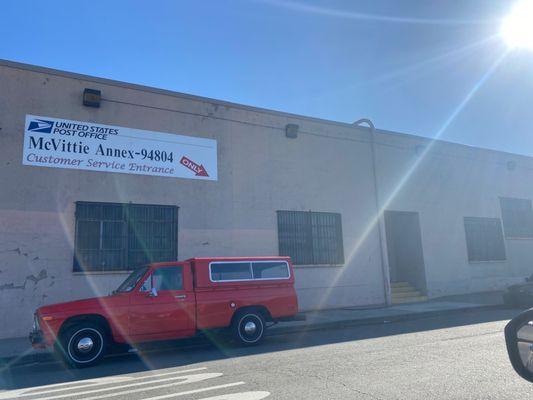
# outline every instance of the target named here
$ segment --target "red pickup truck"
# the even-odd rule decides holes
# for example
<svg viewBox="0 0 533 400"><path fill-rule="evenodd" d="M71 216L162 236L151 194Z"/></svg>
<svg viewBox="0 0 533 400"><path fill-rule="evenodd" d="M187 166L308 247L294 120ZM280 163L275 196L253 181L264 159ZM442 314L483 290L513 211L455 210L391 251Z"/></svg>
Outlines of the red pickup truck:
<svg viewBox="0 0 533 400"><path fill-rule="evenodd" d="M30 341L35 348L54 347L71 365L79 367L92 365L100 361L112 343L126 344L191 337L201 331L229 327L235 339L243 345L253 345L259 343L263 337L267 322L274 322L297 319L298 306L291 260L286 257L254 257L250 258L195 258L180 262L156 263L136 269L111 295L50 305L41 307L35 312L33 329L30 334Z"/></svg>

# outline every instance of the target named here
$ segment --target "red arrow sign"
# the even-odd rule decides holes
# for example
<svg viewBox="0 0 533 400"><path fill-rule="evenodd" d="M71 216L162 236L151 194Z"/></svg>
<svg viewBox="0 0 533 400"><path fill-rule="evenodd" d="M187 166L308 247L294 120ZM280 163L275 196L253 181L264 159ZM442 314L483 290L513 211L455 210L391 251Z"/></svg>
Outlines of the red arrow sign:
<svg viewBox="0 0 533 400"><path fill-rule="evenodd" d="M196 176L203 176L207 177L209 176L207 172L203 166L196 163L184 156L183 156L180 162L182 165L194 172Z"/></svg>

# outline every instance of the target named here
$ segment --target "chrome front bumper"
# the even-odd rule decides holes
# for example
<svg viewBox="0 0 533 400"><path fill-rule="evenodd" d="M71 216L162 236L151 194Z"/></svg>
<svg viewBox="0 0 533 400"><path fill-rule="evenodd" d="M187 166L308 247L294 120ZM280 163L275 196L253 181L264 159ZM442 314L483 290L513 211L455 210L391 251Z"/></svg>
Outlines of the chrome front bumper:
<svg viewBox="0 0 533 400"><path fill-rule="evenodd" d="M29 334L29 340L33 348L45 348L46 346L43 333L41 330L32 330Z"/></svg>

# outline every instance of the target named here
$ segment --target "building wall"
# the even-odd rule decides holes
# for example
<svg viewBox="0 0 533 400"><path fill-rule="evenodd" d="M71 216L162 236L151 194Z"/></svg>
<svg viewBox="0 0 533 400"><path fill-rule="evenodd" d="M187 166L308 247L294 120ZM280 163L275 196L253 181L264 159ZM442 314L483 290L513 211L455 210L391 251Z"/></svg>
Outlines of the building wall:
<svg viewBox="0 0 533 400"><path fill-rule="evenodd" d="M427 283L428 295L433 297L445 295L501 289L533 273L533 239L505 239L506 260L501 262L468 262L464 223L463 217L484 217L501 218L499 197L533 198L533 159L526 157L505 153L442 142L432 142L426 139L405 135L380 134L378 139L377 168L379 179L380 195L389 210L410 211L419 212ZM509 168L509 161L514 167Z"/></svg>
<svg viewBox="0 0 533 400"><path fill-rule="evenodd" d="M297 288L301 309L378 306L385 304L388 270L383 274L377 228L374 224L376 209L369 130L338 123L233 104L116 82L5 62L0 63L0 121L0 315L6 323L0 330L0 338L25 335L30 328L33 311L40 305L110 293L124 278L124 273L73 273L73 256L76 201L87 201L174 205L179 207L178 230L178 259L200 256L278 255L277 210L322 211L341 213L345 264L332 266L296 266ZM427 291L430 297L502 288L532 273L533 240L505 240L506 261L468 263L463 217L501 217L499 196L533 199L533 159L525 157L399 134L377 131L376 136L376 170L381 205L387 210L419 212ZM218 182L27 166L21 165L25 114L31 114L217 139L218 149ZM101 90L103 97L101 109L82 107L82 90L87 87ZM301 128L297 139L286 139L284 129L287 123L296 123Z"/></svg>
<svg viewBox="0 0 533 400"><path fill-rule="evenodd" d="M40 305L110 293L126 275L118 273L72 273L75 201L85 201L175 205L179 207L178 234L178 253L180 259L198 256L278 255L276 210L309 210L341 213L346 264L341 266L301 266L296 269L297 287L301 308L378 305L385 303L378 237L375 227L368 229L375 211L374 192L368 132L356 130L348 126L216 102L50 71L28 69L3 62L0 66L0 86L6 95L0 97L0 158L2 165L0 172L0 299L0 312L3 321L15 321L0 328L0 338L25 335L31 326L33 311ZM218 182L27 166L21 165L25 114L31 114L217 139L218 145ZM82 107L81 95L85 87L102 90L103 99L101 109ZM286 139L283 127L290 122L300 124L300 135L296 140Z"/></svg>

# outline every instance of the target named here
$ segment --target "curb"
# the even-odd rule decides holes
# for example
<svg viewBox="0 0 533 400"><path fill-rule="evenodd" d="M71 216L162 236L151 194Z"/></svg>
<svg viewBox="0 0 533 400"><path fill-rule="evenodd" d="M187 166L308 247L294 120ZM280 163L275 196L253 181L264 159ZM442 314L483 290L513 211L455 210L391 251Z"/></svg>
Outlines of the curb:
<svg viewBox="0 0 533 400"><path fill-rule="evenodd" d="M373 317L339 321L323 322L310 325L293 327L289 326L284 326L271 328L269 334L267 330L266 336L273 336L306 331L314 331L326 329L340 329L345 327L349 327L390 323L410 321L454 314L459 314L474 311L492 310L509 308L504 305L484 305L482 306L475 306L456 309L438 310L414 313L408 313L385 317Z"/></svg>
<svg viewBox="0 0 533 400"><path fill-rule="evenodd" d="M304 332L309 332L327 329L340 329L348 327L394 323L397 322L411 321L445 315L466 313L475 311L503 309L508 308L504 305L483 305L456 309L440 310L412 313L408 313L385 317L374 317L325 322L306 325L273 327L268 330L264 336L278 336L291 333ZM52 352L37 352L23 356L0 357L0 369L15 367L38 363L44 363L57 362L57 360Z"/></svg>
<svg viewBox="0 0 533 400"><path fill-rule="evenodd" d="M0 357L0 370L7 369L11 367L27 365L37 363L46 363L56 360L54 354L50 352L35 352L35 353L23 356Z"/></svg>

